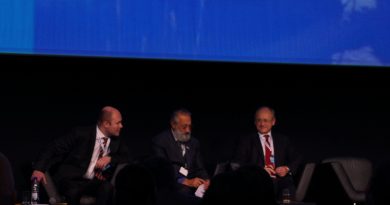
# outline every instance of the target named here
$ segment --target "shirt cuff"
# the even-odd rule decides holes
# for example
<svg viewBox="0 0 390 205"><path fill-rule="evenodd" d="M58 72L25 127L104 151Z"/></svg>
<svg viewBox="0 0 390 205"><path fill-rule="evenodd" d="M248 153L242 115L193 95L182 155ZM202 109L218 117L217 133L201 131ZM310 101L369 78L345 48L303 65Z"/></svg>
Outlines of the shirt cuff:
<svg viewBox="0 0 390 205"><path fill-rule="evenodd" d="M177 179L177 182L181 184L183 184L183 183L185 179L185 177L181 177Z"/></svg>
<svg viewBox="0 0 390 205"><path fill-rule="evenodd" d="M286 166L287 170L287 174L292 176L292 173L289 167Z"/></svg>

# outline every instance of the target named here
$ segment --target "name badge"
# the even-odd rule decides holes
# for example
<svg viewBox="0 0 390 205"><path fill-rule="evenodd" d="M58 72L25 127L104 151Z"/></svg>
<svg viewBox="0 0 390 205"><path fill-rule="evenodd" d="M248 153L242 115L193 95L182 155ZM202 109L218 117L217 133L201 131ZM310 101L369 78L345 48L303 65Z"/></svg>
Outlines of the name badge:
<svg viewBox="0 0 390 205"><path fill-rule="evenodd" d="M271 155L270 158L271 163L275 164L275 160L274 155Z"/></svg>
<svg viewBox="0 0 390 205"><path fill-rule="evenodd" d="M188 170L186 168L182 167L180 167L179 173L185 176L189 175L188 174Z"/></svg>

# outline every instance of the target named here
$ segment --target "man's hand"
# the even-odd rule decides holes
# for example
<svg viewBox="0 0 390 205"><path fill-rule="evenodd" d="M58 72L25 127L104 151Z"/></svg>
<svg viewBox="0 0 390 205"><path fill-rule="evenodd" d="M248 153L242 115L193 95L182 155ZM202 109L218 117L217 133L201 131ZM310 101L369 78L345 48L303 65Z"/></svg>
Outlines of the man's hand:
<svg viewBox="0 0 390 205"><path fill-rule="evenodd" d="M189 179L184 179L183 184L188 186L196 188L202 184L206 182L207 181L200 178L196 177L197 178Z"/></svg>
<svg viewBox="0 0 390 205"><path fill-rule="evenodd" d="M275 170L276 174L280 177L283 177L287 175L289 171L289 168L286 166L280 166L282 167L277 167Z"/></svg>
<svg viewBox="0 0 390 205"><path fill-rule="evenodd" d="M269 165L264 167L265 171L269 174L271 178L276 178L276 173L274 167L275 166Z"/></svg>
<svg viewBox="0 0 390 205"><path fill-rule="evenodd" d="M106 156L101 158L96 162L95 169L100 169L100 170L102 169L111 162L111 158L110 156Z"/></svg>
<svg viewBox="0 0 390 205"><path fill-rule="evenodd" d="M43 172L36 170L34 170L31 177L31 180L33 180L33 178L36 178L39 183L40 183L42 180L45 185L47 183L45 175Z"/></svg>

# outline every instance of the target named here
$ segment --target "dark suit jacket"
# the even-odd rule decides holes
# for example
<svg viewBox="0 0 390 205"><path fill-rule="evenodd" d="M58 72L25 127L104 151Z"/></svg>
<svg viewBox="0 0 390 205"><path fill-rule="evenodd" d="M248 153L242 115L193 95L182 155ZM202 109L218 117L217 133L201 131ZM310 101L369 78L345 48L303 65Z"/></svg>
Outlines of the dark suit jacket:
<svg viewBox="0 0 390 205"><path fill-rule="evenodd" d="M187 163L188 175L186 178L191 178L198 177L204 179L208 179L208 175L203 165L201 158L199 144L198 140L192 137L186 144L187 148L185 157L182 156L182 151L180 145L175 140L171 130L166 130L153 138L152 143L152 147L154 152L156 156L162 157L172 162L176 174L176 178L185 177L179 173L180 167L184 167Z"/></svg>
<svg viewBox="0 0 390 205"><path fill-rule="evenodd" d="M88 168L92 156L96 138L96 125L91 127L77 128L67 135L56 140L52 143L49 146L41 155L39 159L34 166L34 170L45 171L49 170L52 165L59 164L58 170L55 174L54 177L57 182L64 180L75 179L82 179ZM128 160L128 153L127 146L117 137L111 137L110 148L111 164L113 167L120 163L126 163Z"/></svg>
<svg viewBox="0 0 390 205"><path fill-rule="evenodd" d="M233 162L239 163L241 165L257 165L263 167L265 166L263 150L261 142L258 133L255 133L248 136L241 138L236 154L233 160ZM275 157L275 167L284 166L288 166L293 175L294 173L295 175L301 161L301 158L292 145L287 137L273 132L272 135L274 147Z"/></svg>
<svg viewBox="0 0 390 205"><path fill-rule="evenodd" d="M14 198L16 195L14 181L14 179L11 165L7 157L5 156L0 152L0 205L10 205L14 204Z"/></svg>

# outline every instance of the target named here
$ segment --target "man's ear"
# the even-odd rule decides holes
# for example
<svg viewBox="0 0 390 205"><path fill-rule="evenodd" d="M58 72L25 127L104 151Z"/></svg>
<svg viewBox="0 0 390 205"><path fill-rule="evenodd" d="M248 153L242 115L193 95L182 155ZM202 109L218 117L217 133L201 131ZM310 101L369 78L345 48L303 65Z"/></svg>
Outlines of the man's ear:
<svg viewBox="0 0 390 205"><path fill-rule="evenodd" d="M176 123L172 121L171 123L170 121L171 128L175 129L176 127Z"/></svg>
<svg viewBox="0 0 390 205"><path fill-rule="evenodd" d="M104 127L108 127L112 124L108 121L104 121L103 124Z"/></svg>

